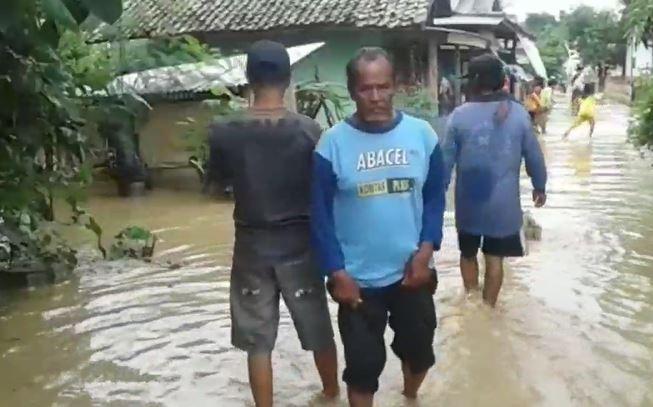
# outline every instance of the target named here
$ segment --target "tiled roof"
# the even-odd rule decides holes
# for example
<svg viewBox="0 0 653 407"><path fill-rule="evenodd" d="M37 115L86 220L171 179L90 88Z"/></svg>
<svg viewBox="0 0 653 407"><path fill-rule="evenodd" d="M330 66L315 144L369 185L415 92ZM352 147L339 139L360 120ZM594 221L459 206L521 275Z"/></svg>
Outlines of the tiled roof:
<svg viewBox="0 0 653 407"><path fill-rule="evenodd" d="M119 23L123 34L131 38L202 32L235 32L256 31L313 26L323 26L395 28L415 26L424 23L427 19L430 0L125 0L125 12Z"/></svg>

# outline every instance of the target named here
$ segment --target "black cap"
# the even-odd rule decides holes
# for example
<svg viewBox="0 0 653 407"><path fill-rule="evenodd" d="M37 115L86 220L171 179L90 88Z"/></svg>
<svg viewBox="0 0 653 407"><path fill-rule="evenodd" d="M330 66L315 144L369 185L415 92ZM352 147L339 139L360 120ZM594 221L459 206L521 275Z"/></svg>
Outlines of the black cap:
<svg viewBox="0 0 653 407"><path fill-rule="evenodd" d="M497 57L491 54L485 54L480 56L473 58L468 65L468 73L461 78L470 79L471 81L484 88L496 89L502 86L506 77L506 71L503 62Z"/></svg>
<svg viewBox="0 0 653 407"><path fill-rule="evenodd" d="M290 57L285 47L279 43L267 40L263 40L255 43L251 46L247 53L247 66L246 68L248 80L252 83L275 84L288 81L290 77Z"/></svg>

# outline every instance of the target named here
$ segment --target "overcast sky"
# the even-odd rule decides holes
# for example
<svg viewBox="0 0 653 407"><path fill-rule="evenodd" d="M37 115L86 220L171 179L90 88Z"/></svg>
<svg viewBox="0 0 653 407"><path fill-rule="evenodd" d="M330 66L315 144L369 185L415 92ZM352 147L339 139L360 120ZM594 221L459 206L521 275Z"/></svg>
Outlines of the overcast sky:
<svg viewBox="0 0 653 407"><path fill-rule="evenodd" d="M562 10L570 10L579 5L589 5L601 9L618 9L620 3L619 0L503 0L509 13L517 14L521 20L529 13L538 12L547 12L556 15Z"/></svg>

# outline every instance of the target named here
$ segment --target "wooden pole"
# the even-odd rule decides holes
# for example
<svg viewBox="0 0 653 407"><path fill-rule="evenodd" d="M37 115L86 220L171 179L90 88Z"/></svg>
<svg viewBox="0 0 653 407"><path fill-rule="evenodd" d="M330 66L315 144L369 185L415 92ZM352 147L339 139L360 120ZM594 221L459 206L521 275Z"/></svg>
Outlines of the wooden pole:
<svg viewBox="0 0 653 407"><path fill-rule="evenodd" d="M439 75L438 60L439 40L434 36L430 36L428 39L428 73L427 78L428 92L432 103L437 106L439 98Z"/></svg>
<svg viewBox="0 0 653 407"><path fill-rule="evenodd" d="M456 45L455 50L455 74L456 78L454 87L455 97L456 106L460 105L462 100L461 95L461 81L460 77L462 76L462 65L460 49L458 45Z"/></svg>

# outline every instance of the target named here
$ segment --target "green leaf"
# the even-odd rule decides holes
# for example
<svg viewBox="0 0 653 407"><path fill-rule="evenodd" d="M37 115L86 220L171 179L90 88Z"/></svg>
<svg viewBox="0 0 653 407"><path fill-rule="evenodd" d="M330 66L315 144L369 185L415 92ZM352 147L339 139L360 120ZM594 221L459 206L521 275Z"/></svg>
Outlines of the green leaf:
<svg viewBox="0 0 653 407"><path fill-rule="evenodd" d="M89 222L86 226L86 228L92 231L96 235L97 239L97 246L102 254L103 258L107 259L107 253L105 249L102 244L102 237L103 231L100 225L96 221L93 217L90 217Z"/></svg>
<svg viewBox="0 0 653 407"><path fill-rule="evenodd" d="M68 9L61 0L41 0L42 7L47 16L61 26L71 30L78 30L78 25L74 18Z"/></svg>
<svg viewBox="0 0 653 407"><path fill-rule="evenodd" d="M53 20L48 20L43 23L40 29L40 35L44 42L51 46L49 47L56 48L59 42L60 36L55 23Z"/></svg>
<svg viewBox="0 0 653 407"><path fill-rule="evenodd" d="M123 10L122 0L81 0L91 13L103 21L109 24L114 24L119 19L122 14Z"/></svg>
<svg viewBox="0 0 653 407"><path fill-rule="evenodd" d="M86 20L90 13L87 7L85 7L81 0L63 0L65 5L71 14L78 24L82 23Z"/></svg>

